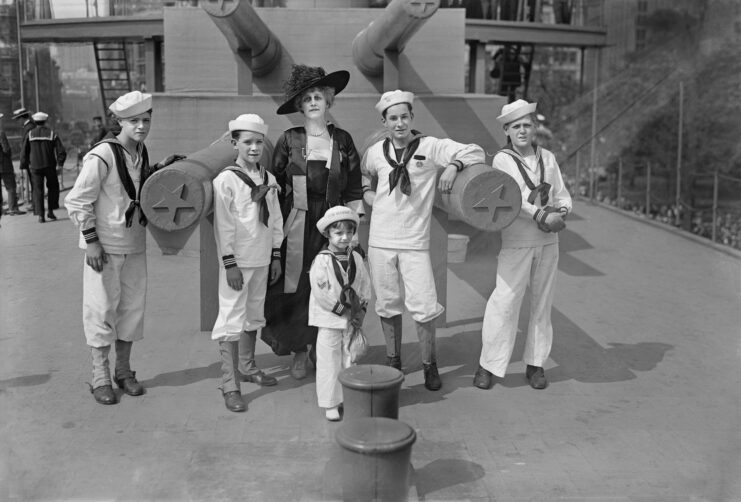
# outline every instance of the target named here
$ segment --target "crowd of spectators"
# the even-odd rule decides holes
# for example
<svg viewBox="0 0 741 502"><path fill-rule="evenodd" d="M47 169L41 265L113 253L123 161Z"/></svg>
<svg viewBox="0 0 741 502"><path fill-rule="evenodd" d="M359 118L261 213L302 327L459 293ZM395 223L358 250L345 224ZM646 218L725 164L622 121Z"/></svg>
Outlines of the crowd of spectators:
<svg viewBox="0 0 741 502"><path fill-rule="evenodd" d="M715 224L715 242L737 249L741 249L741 210L718 210L713 223L713 213L711 209L701 210L692 210L690 218L691 226L691 233L709 239L713 239L713 228ZM622 197L618 199L608 197L599 192L595 196L596 201L604 204L608 204L633 213L640 217L647 218L677 227L682 227L684 218L684 209L674 204L651 204L646 212L646 205Z"/></svg>

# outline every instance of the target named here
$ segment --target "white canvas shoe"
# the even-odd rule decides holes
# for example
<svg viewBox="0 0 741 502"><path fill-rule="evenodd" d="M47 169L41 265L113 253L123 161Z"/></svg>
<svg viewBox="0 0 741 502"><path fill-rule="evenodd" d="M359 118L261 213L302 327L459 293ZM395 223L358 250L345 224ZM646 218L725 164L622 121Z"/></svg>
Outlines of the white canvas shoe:
<svg viewBox="0 0 741 502"><path fill-rule="evenodd" d="M339 406L337 406L330 408L326 408L325 413L327 420L332 421L339 421L340 419Z"/></svg>

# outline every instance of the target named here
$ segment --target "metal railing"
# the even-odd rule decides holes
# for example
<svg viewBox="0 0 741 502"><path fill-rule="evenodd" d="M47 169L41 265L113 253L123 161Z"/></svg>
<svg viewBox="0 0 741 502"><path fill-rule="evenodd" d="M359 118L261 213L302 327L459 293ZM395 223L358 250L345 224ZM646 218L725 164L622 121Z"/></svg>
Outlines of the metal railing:
<svg viewBox="0 0 741 502"><path fill-rule="evenodd" d="M643 165L625 166L619 161L617 173L603 173L594 184L594 192L590 193L588 179L583 179L574 187L576 194L632 212L642 216L685 229L695 234L709 239L713 242L726 245L741 250L741 198L735 195L741 190L741 178L721 173L717 170L712 173L694 173L691 178L691 201L686 200L686 195L679 192L673 167L655 165L647 161Z"/></svg>

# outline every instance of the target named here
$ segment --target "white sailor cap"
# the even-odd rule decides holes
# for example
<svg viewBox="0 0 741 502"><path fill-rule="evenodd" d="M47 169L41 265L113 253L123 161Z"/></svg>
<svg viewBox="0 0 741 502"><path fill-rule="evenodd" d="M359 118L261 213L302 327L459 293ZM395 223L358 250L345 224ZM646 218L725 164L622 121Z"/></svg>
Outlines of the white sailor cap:
<svg viewBox="0 0 741 502"><path fill-rule="evenodd" d="M333 206L327 210L322 218L316 223L316 227L322 235L327 236L327 228L333 223L346 220L353 221L357 227L359 223L359 216L355 211L345 206Z"/></svg>
<svg viewBox="0 0 741 502"><path fill-rule="evenodd" d="M511 103L507 104L502 107L501 114L496 118L503 126L523 117L531 114L535 112L538 103L529 103L521 98Z"/></svg>
<svg viewBox="0 0 741 502"><path fill-rule="evenodd" d="M41 111L37 111L39 112L34 113L31 118L35 121L37 122L46 121L48 118L48 114L45 113Z"/></svg>
<svg viewBox="0 0 741 502"><path fill-rule="evenodd" d="M385 110L394 105L402 103L407 103L413 105L414 95L412 92L397 90L389 91L383 94L378 102L375 106L376 110L382 115Z"/></svg>
<svg viewBox="0 0 741 502"><path fill-rule="evenodd" d="M230 132L235 131L249 131L259 133L266 135L269 127L266 125L261 117L255 114L242 114L235 119L229 121L228 126Z"/></svg>
<svg viewBox="0 0 741 502"><path fill-rule="evenodd" d="M133 91L119 97L116 101L109 106L109 109L116 117L125 119L139 115L152 109L152 95L143 93L139 91Z"/></svg>

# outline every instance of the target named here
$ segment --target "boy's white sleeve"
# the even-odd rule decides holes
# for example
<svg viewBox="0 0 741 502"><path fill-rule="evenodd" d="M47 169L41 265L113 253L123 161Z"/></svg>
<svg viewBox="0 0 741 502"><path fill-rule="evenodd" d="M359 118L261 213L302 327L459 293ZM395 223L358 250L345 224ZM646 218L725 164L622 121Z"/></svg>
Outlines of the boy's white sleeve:
<svg viewBox="0 0 741 502"><path fill-rule="evenodd" d="M362 186L363 193L369 190L371 190L373 177L377 176L377 171L376 171L374 162L372 160L372 155L369 156L369 152L371 152L372 148L368 148L362 157L361 162Z"/></svg>
<svg viewBox="0 0 741 502"><path fill-rule="evenodd" d="M560 169L554 157L552 155L550 160L551 160L554 168L553 171L553 182L552 190L553 198L552 205L557 208L566 208L568 213L570 213L572 209L572 199L564 183Z"/></svg>
<svg viewBox="0 0 741 502"><path fill-rule="evenodd" d="M83 232L94 229L96 224L95 205L98 199L109 168L101 158L95 155L87 155L84 160L79 174L72 188L65 198L64 203L68 211L70 220Z"/></svg>
<svg viewBox="0 0 741 502"><path fill-rule="evenodd" d="M236 237L236 222L231 209L233 205L234 195L233 189L225 175L218 175L213 181L214 227L214 234L217 248L226 269L236 266L236 261L234 255L234 245Z"/></svg>
<svg viewBox="0 0 741 502"><path fill-rule="evenodd" d="M438 166L446 167L451 164L455 165L459 171L476 164L485 162L485 155L483 150L479 145L473 144L465 144L459 143L450 139L436 139L432 151L432 161Z"/></svg>
<svg viewBox="0 0 741 502"><path fill-rule="evenodd" d="M339 291L335 291L331 280L329 277L330 270L329 261L331 258L324 254L318 254L315 258L310 269L309 275L311 288L311 294L322 309L332 312L339 316L343 315L346 309L339 301Z"/></svg>

